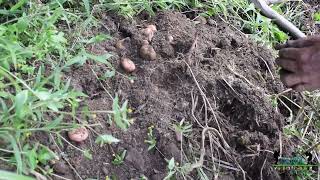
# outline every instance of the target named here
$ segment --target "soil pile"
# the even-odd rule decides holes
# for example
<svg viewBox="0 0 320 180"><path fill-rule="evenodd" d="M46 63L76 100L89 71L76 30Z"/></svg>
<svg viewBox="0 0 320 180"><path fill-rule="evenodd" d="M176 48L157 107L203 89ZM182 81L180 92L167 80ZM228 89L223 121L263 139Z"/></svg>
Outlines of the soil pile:
<svg viewBox="0 0 320 180"><path fill-rule="evenodd" d="M281 92L283 88L279 80L271 51L251 41L238 31L231 29L226 23L212 19L206 21L194 19L180 13L169 12L161 13L150 19L142 15L131 22L112 15L102 16L105 27L101 29L96 29L95 32L110 33L113 39L88 48L93 52L102 54L108 52L113 54L111 62L119 73L111 79L99 81L97 77L102 76L108 69L107 67L87 64L80 68L75 68L69 75L72 79L72 83L74 87L86 93L90 98L82 103L89 106L89 110L112 110L112 100L107 92L112 94L117 93L122 102L129 100L129 107L134 111L129 115L136 120L126 132L108 124L108 116L104 114L99 114L94 118L87 119L89 124L101 123L101 126L94 127L94 131L101 134L109 133L122 140L117 145L105 146L101 148L94 142L95 134L91 132L90 139L84 143L75 145L84 149L90 149L93 155L93 160L87 159L71 146L67 144L60 149L66 154L69 161L83 179L90 178L104 179L108 176L116 175L118 179L138 179L143 175L151 179L163 179L167 172L165 159L174 158L181 166L189 163L195 168L200 156L204 155L203 170L211 180L215 172L220 171L218 179L242 179L245 173L246 179L281 179L277 171L272 168L274 161L273 152L279 149L279 135L285 119L278 109L272 106L271 95ZM146 60L140 57L139 52L144 39L141 29L151 24L156 25L157 31L150 43L157 54L156 60L152 61ZM130 76L134 77L133 81L127 78L120 65L121 57L129 58L136 64L136 69ZM178 138L172 125L181 122L192 124L192 132L187 133L188 137ZM149 126L155 126L154 133L157 139L157 150L147 151L148 146L145 142ZM123 164L118 166L112 165L113 154L125 149L127 153ZM126 50L119 50L114 47L117 41L125 38L129 39L126 43ZM291 152L291 147L284 137L282 141L284 154ZM71 169L59 174L74 179L78 179ZM196 178L198 171L194 169L188 176L192 179ZM179 174L178 179L183 177Z"/></svg>

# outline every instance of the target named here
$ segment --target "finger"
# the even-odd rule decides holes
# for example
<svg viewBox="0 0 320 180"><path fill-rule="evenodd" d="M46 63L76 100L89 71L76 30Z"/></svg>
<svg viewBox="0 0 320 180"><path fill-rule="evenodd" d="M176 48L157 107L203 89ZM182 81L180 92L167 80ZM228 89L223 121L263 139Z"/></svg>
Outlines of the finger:
<svg viewBox="0 0 320 180"><path fill-rule="evenodd" d="M306 87L307 88L305 84L301 84L297 85L291 88L294 89L294 90L299 92L306 91Z"/></svg>
<svg viewBox="0 0 320 180"><path fill-rule="evenodd" d="M285 48L290 48L288 47L295 48L301 48L314 45L316 43L320 43L320 36L309 36L311 37L301 38L297 40L289 40L284 44L279 44L274 47L278 50Z"/></svg>
<svg viewBox="0 0 320 180"><path fill-rule="evenodd" d="M302 83L302 78L296 73L292 73L285 70L281 70L280 73L280 78L282 82L283 82L285 86L289 87L293 87L294 86Z"/></svg>
<svg viewBox="0 0 320 180"><path fill-rule="evenodd" d="M285 70L292 72L298 72L298 65L296 61L289 59L277 58L276 60L276 64L281 67Z"/></svg>
<svg viewBox="0 0 320 180"><path fill-rule="evenodd" d="M287 46L288 48L287 43L281 44L277 44L279 43L275 44L274 48L277 50L284 49L282 48L287 48Z"/></svg>
<svg viewBox="0 0 320 180"><path fill-rule="evenodd" d="M291 88L299 92L306 91L312 91L317 89L317 87L310 84L301 84L297 85Z"/></svg>
<svg viewBox="0 0 320 180"><path fill-rule="evenodd" d="M300 57L301 49L295 48L283 48L285 49L281 49L279 52L279 56L280 58L291 59L295 60L296 59Z"/></svg>

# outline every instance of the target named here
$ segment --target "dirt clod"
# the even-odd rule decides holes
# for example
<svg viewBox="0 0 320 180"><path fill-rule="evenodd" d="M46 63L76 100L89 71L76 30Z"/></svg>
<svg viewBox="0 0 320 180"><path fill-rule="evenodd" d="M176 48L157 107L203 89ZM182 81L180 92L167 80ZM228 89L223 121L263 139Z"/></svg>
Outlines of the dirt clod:
<svg viewBox="0 0 320 180"><path fill-rule="evenodd" d="M166 174L162 173L163 174L155 174L151 176L151 180L163 180L165 178Z"/></svg>
<svg viewBox="0 0 320 180"><path fill-rule="evenodd" d="M68 173L69 169L69 168L65 163L60 161L60 162L55 163L53 167L54 172L59 173L57 174L61 174L63 175Z"/></svg>
<svg viewBox="0 0 320 180"><path fill-rule="evenodd" d="M131 163L133 167L143 172L145 169L145 159L141 153L136 150L138 149L132 148L128 150L127 153L125 160L130 163Z"/></svg>
<svg viewBox="0 0 320 180"><path fill-rule="evenodd" d="M118 50L124 50L128 48L130 43L130 38L128 37L125 38L118 41L117 42L115 46Z"/></svg>
<svg viewBox="0 0 320 180"><path fill-rule="evenodd" d="M181 152L177 145L178 145L178 144L167 139L163 139L165 140L161 140L160 144L160 148L159 148L164 155L169 159L174 158L175 161L180 163L181 161Z"/></svg>

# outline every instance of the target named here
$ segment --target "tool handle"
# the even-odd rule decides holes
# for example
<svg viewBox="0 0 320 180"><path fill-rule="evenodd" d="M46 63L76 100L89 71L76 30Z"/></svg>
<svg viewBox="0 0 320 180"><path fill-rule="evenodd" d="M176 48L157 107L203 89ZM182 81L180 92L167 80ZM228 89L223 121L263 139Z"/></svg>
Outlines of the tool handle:
<svg viewBox="0 0 320 180"><path fill-rule="evenodd" d="M262 13L269 18L274 20L279 26L291 34L296 38L302 38L307 36L299 29L293 24L277 12L270 7L264 0L252 0L256 7L257 8L261 9Z"/></svg>

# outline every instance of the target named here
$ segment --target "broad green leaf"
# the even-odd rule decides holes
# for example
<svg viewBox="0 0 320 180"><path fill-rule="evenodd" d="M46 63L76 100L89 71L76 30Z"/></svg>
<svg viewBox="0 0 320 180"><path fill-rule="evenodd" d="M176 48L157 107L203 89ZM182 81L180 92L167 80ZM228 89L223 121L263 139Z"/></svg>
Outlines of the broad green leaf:
<svg viewBox="0 0 320 180"><path fill-rule="evenodd" d="M102 146L106 143L109 144L116 143L120 142L120 140L116 138L111 135L107 134L103 134L105 135L99 135L96 139L95 143L100 144L100 146Z"/></svg>
<svg viewBox="0 0 320 180"><path fill-rule="evenodd" d="M175 166L175 163L174 158L171 158L169 162L168 163L168 168L169 170L173 170Z"/></svg>
<svg viewBox="0 0 320 180"><path fill-rule="evenodd" d="M37 97L42 101L46 101L46 100L50 99L51 93L48 91L36 91L34 92Z"/></svg>
<svg viewBox="0 0 320 180"><path fill-rule="evenodd" d="M90 14L90 4L89 0L82 0L87 14L87 16L90 16L91 12Z"/></svg>
<svg viewBox="0 0 320 180"><path fill-rule="evenodd" d="M59 102L52 101L48 103L47 106L48 108L52 110L57 112L57 110L58 112L60 108L63 108L63 105Z"/></svg>
<svg viewBox="0 0 320 180"><path fill-rule="evenodd" d="M63 119L63 115L60 115L59 117L52 121L44 127L46 128L44 129L50 130L55 128L61 123Z"/></svg>
<svg viewBox="0 0 320 180"><path fill-rule="evenodd" d="M26 155L31 169L34 170L35 170L35 169L37 165L37 156L36 149L34 148L31 150L27 151Z"/></svg>
<svg viewBox="0 0 320 180"><path fill-rule="evenodd" d="M102 42L106 40L111 39L111 36L109 35L103 34L99 34L89 40L87 43L89 44L93 43L97 43Z"/></svg>
<svg viewBox="0 0 320 180"><path fill-rule="evenodd" d="M49 160L53 159L56 155L51 151L49 151L46 147L42 147L38 152L38 158L39 162L43 163L41 164L46 164Z"/></svg>
<svg viewBox="0 0 320 180"><path fill-rule="evenodd" d="M122 115L120 109L119 104L119 100L118 96L116 96L113 101L113 112L115 124L120 128L124 130L128 129L127 128L127 126L123 121L121 115Z"/></svg>
<svg viewBox="0 0 320 180"><path fill-rule="evenodd" d="M115 69L110 70L112 71L107 71L105 72L103 77L107 79L108 78L114 77L116 72Z"/></svg>
<svg viewBox="0 0 320 180"><path fill-rule="evenodd" d="M87 53L86 52L86 56L90 59L94 60L94 61L102 63L108 65L109 67L113 67L112 66L107 60L111 57L113 56L110 54L99 55L95 55Z"/></svg>
<svg viewBox="0 0 320 180"><path fill-rule="evenodd" d="M24 18L19 18L18 22L16 23L17 29L18 27L19 32L23 32L28 28L29 24L29 20L27 18L23 17Z"/></svg>
<svg viewBox="0 0 320 180"><path fill-rule="evenodd" d="M61 81L61 75L62 77L61 73L61 69L59 68L57 68L54 73L54 84L56 89L59 89Z"/></svg>
<svg viewBox="0 0 320 180"><path fill-rule="evenodd" d="M23 6L27 1L28 0L19 0L17 4L16 4L12 7L11 7L10 11L14 11L17 10Z"/></svg>
<svg viewBox="0 0 320 180"><path fill-rule="evenodd" d="M320 12L315 12L317 13L314 13L313 17L315 21L320 21Z"/></svg>
<svg viewBox="0 0 320 180"><path fill-rule="evenodd" d="M84 150L83 153L84 156L91 160L92 159L92 155L89 150Z"/></svg>
<svg viewBox="0 0 320 180"><path fill-rule="evenodd" d="M11 94L7 92L1 91L0 93L0 97L7 98L11 95Z"/></svg>
<svg viewBox="0 0 320 180"><path fill-rule="evenodd" d="M1 130L0 132L0 137L9 141L13 150L14 158L15 163L16 161L17 173L20 174L21 174L23 170L23 164L21 154L21 150L19 148L15 139L11 134L7 133L1 134ZM1 173L1 169L0 171L0 175L1 175L0 177L2 178L4 174ZM12 179L7 179L10 180Z"/></svg>
<svg viewBox="0 0 320 180"><path fill-rule="evenodd" d="M40 66L37 73L35 84L35 86L39 85L41 81L42 73L42 66Z"/></svg>
<svg viewBox="0 0 320 180"><path fill-rule="evenodd" d="M23 113L23 108L27 101L28 97L28 90L24 90L20 92L16 95L15 100L15 109L16 113L19 118L23 118L23 117L25 113L24 111Z"/></svg>
<svg viewBox="0 0 320 180"><path fill-rule="evenodd" d="M87 56L81 55L83 54L78 54L78 55L74 57L68 61L66 63L64 67L68 67L75 64L78 64L82 66L86 61L88 59Z"/></svg>
<svg viewBox="0 0 320 180"><path fill-rule="evenodd" d="M3 180L37 180L34 178L22 175L18 175L18 174L2 170L0 170L0 175L1 175L0 179Z"/></svg>
<svg viewBox="0 0 320 180"><path fill-rule="evenodd" d="M8 111L8 109L6 103L2 100L4 99L0 98L1 108L3 112L4 113Z"/></svg>

